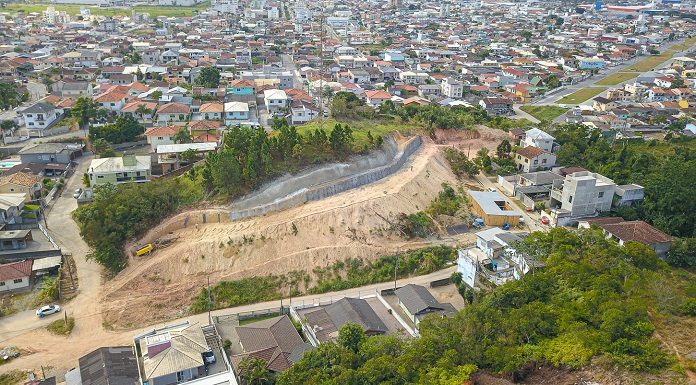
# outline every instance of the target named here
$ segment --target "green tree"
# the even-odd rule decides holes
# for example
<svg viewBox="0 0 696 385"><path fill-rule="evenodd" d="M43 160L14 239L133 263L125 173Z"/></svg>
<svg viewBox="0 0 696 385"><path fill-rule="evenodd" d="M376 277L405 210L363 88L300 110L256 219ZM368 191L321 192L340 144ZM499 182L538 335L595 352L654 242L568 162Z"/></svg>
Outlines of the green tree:
<svg viewBox="0 0 696 385"><path fill-rule="evenodd" d="M163 94L162 91L158 90L156 90L150 94L150 98L153 100L158 101L160 100Z"/></svg>
<svg viewBox="0 0 696 385"><path fill-rule="evenodd" d="M272 373L267 368L266 361L255 357L251 358L246 358L239 363L238 369L241 382L241 385L269 385L275 383Z"/></svg>
<svg viewBox="0 0 696 385"><path fill-rule="evenodd" d="M365 341L366 337L365 333L362 327L358 324L349 322L343 325L339 331L337 339L337 343L341 346L354 352L358 352L361 344Z"/></svg>
<svg viewBox="0 0 696 385"><path fill-rule="evenodd" d="M181 126L173 138L176 143L191 143L192 140L190 132L186 126Z"/></svg>
<svg viewBox="0 0 696 385"><path fill-rule="evenodd" d="M354 140L352 135L352 131L349 126L337 123L332 130L329 136L329 141L333 152L338 156L342 157L347 155L351 150L352 144Z"/></svg>
<svg viewBox="0 0 696 385"><path fill-rule="evenodd" d="M148 108L145 104L139 104L137 107L135 112L139 115L141 120L144 120L146 114L151 114L152 112L152 110Z"/></svg>
<svg viewBox="0 0 696 385"><path fill-rule="evenodd" d="M207 88L217 88L219 85L221 76L218 68L212 67L204 67L200 72L198 76L196 77L195 82L196 84L201 85Z"/></svg>
<svg viewBox="0 0 696 385"><path fill-rule="evenodd" d="M71 110L71 114L76 119L80 129L87 129L91 120L97 117L97 111L99 108L99 104L91 98L85 97L79 97L76 101Z"/></svg>
<svg viewBox="0 0 696 385"><path fill-rule="evenodd" d="M507 139L503 139L496 149L496 153L497 157L502 158L507 158L512 150L512 147L510 143Z"/></svg>
<svg viewBox="0 0 696 385"><path fill-rule="evenodd" d="M696 237L691 237L689 238L683 238L674 240L673 244L668 252L666 260L669 264L676 267L691 268L696 268Z"/></svg>

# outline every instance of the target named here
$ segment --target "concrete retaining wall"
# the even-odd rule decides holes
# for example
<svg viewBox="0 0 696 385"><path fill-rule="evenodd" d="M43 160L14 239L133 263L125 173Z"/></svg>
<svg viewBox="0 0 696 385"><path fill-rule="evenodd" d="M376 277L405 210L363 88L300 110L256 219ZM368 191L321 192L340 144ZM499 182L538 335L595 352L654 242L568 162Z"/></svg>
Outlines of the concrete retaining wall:
<svg viewBox="0 0 696 385"><path fill-rule="evenodd" d="M321 199L380 180L396 172L404 165L411 155L419 149L422 142L420 137L411 138L400 151L394 139L390 137L384 141L384 149L375 155L361 158L350 164L342 164L326 166L297 177L286 178L233 205L234 210L230 212L230 219L236 220L298 206L307 202ZM269 200L274 196L280 197L275 199ZM280 196L281 191L286 194Z"/></svg>

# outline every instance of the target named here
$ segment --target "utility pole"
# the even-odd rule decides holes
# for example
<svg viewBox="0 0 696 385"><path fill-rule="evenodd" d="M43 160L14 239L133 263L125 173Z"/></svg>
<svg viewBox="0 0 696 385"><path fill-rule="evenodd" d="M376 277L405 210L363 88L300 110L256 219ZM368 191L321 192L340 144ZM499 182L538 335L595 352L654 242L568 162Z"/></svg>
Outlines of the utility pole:
<svg viewBox="0 0 696 385"><path fill-rule="evenodd" d="M324 38L325 34L324 27L324 4L323 0L321 2L320 25L320 62L319 85L319 116L320 128L323 121L323 76L325 68L323 55L324 51Z"/></svg>

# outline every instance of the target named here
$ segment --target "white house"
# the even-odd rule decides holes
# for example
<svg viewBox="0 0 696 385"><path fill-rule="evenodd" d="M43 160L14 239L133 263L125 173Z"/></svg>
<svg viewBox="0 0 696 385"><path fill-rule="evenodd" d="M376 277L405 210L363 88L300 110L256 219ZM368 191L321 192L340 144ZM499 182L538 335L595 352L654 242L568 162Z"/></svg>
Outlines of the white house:
<svg viewBox="0 0 696 385"><path fill-rule="evenodd" d="M243 102L228 102L224 104L224 119L226 125L233 124L236 122L247 121L249 120L249 107L247 103Z"/></svg>
<svg viewBox="0 0 696 385"><path fill-rule="evenodd" d="M520 147L526 147L531 146L536 147L548 152L553 152L553 145L555 138L549 134L537 128L533 128L526 131L524 139L520 142Z"/></svg>
<svg viewBox="0 0 696 385"><path fill-rule="evenodd" d="M387 91L381 90L371 90L371 91L365 91L366 101L367 104L373 107L377 107L381 104L386 101L391 100L391 95Z"/></svg>
<svg viewBox="0 0 696 385"><path fill-rule="evenodd" d="M288 100L287 94L283 90L277 89L264 90L264 101L266 105L267 109L269 113L279 111L277 110L287 106Z"/></svg>
<svg viewBox="0 0 696 385"><path fill-rule="evenodd" d="M158 145L165 145L174 144L175 140L173 139L178 131L179 127L173 126L154 126L156 127L151 127L146 130L145 134L147 141L150 145L153 152L156 152Z"/></svg>
<svg viewBox="0 0 696 385"><path fill-rule="evenodd" d="M291 103L291 112L290 116L292 125L304 124L316 118L319 114L318 108L307 102L298 100L298 101Z"/></svg>
<svg viewBox="0 0 696 385"><path fill-rule="evenodd" d="M32 271L33 260L23 260L25 261L14 262L0 265L0 292L4 292L22 289L28 287L30 283L30 279Z"/></svg>
<svg viewBox="0 0 696 385"><path fill-rule="evenodd" d="M19 113L28 129L38 129L42 130L48 127L57 120L60 115L57 109L51 104L43 102L38 102L22 110Z"/></svg>
<svg viewBox="0 0 696 385"><path fill-rule="evenodd" d="M454 79L450 78L445 78L441 84L441 90L443 95L449 98L461 98L463 95L463 88L464 88L462 83Z"/></svg>
<svg viewBox="0 0 696 385"><path fill-rule="evenodd" d="M536 171L540 169L548 169L555 165L556 160L556 156L553 154L537 147L527 146L517 151L514 161L519 171L526 173Z"/></svg>

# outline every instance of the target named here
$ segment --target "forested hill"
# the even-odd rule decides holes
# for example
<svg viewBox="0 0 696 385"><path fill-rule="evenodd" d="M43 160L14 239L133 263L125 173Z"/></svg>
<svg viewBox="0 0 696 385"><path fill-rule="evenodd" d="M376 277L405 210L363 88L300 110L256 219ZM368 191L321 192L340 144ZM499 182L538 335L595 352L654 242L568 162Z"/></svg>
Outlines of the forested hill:
<svg viewBox="0 0 696 385"><path fill-rule="evenodd" d="M581 368L591 363L642 378L647 375L657 379L657 383L686 383L684 363L677 360L672 349L658 339L671 336L669 330L659 330L669 325L676 330L694 330L696 310L696 277L694 273L670 267L644 245L630 242L623 247L603 237L600 231L588 230L578 233L559 228L546 233L532 233L521 247L535 253L547 266L517 281L509 283L480 298L452 318L430 317L420 324L421 338L404 340L393 336L365 337L359 328L342 329L338 344L324 344L307 354L289 370L275 379L268 376L265 382L283 385L417 384L430 385L461 385L475 369L512 375L531 364ZM696 350L696 346L690 346L686 352Z"/></svg>

